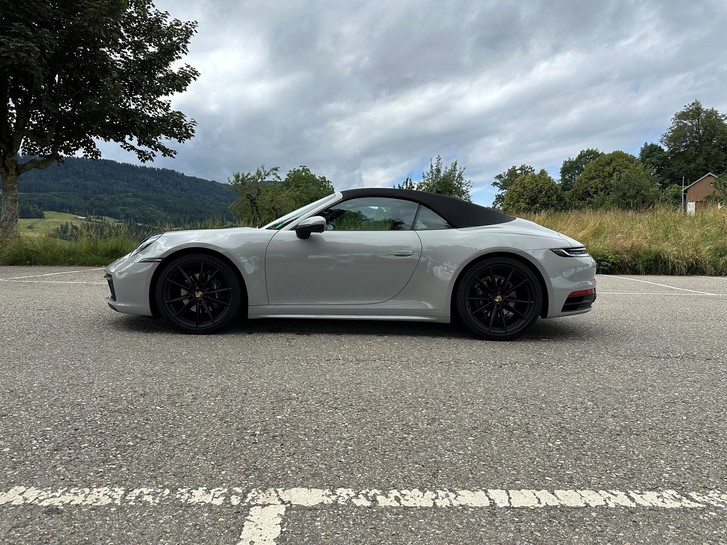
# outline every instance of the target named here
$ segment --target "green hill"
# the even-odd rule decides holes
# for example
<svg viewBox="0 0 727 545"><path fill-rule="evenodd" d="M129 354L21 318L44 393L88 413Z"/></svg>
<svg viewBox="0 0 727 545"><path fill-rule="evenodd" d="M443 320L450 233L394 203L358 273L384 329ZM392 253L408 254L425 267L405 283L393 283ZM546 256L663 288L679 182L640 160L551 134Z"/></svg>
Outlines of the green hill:
<svg viewBox="0 0 727 545"><path fill-rule="evenodd" d="M209 218L232 219L229 208L236 196L229 186L212 181L188 176L168 169L138 166L107 160L94 160L78 158L66 158L62 164L55 164L45 169L35 169L22 175L19 183L21 216L31 216L41 210L50 210L83 216L94 215L146 223L177 224L204 220Z"/></svg>

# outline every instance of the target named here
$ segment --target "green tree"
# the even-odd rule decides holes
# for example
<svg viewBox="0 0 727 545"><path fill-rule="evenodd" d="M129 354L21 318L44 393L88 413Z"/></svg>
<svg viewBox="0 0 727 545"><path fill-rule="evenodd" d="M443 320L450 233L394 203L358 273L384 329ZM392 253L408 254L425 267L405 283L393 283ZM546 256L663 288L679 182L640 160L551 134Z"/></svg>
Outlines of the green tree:
<svg viewBox="0 0 727 545"><path fill-rule="evenodd" d="M404 181L399 184L397 184L393 187L396 189L412 190L416 190L417 188L417 184L410 178L412 177L407 177Z"/></svg>
<svg viewBox="0 0 727 545"><path fill-rule="evenodd" d="M653 143L645 143L640 150L639 156L639 160L649 172L653 173L655 179L663 190L674 184L681 179L674 175L672 166L667 152L661 145Z"/></svg>
<svg viewBox="0 0 727 545"><path fill-rule="evenodd" d="M263 165L254 172L247 173L235 172L228 181L237 195L236 201L230 206L230 210L242 219L243 223L254 226L261 226L287 213L335 192L331 182L323 176L316 176L307 166L301 166L288 172L285 178L281 180L278 167L267 169Z"/></svg>
<svg viewBox="0 0 727 545"><path fill-rule="evenodd" d="M704 108L699 100L695 100L673 116L671 125L662 137L661 141L665 148L677 179L671 182L681 182L682 177L688 185L709 172L717 173L727 171L727 127L726 116L711 108Z"/></svg>
<svg viewBox="0 0 727 545"><path fill-rule="evenodd" d="M582 150L575 158L569 158L564 161L560 170L560 189L564 192L569 192L573 187L575 181L587 165L604 153L596 149L590 148Z"/></svg>
<svg viewBox="0 0 727 545"><path fill-rule="evenodd" d="M506 171L495 176L495 181L491 184L499 189L495 197L493 203L493 207L500 209L503 207L505 194L516 179L523 175L534 174L535 170L532 166L524 164L518 167L512 166Z"/></svg>
<svg viewBox="0 0 727 545"><path fill-rule="evenodd" d="M519 177L514 181L505 194L503 205L503 211L507 213L535 213L547 210L553 210L561 208L563 196L561 190L555 181L544 169L536 174L526 174Z"/></svg>
<svg viewBox="0 0 727 545"><path fill-rule="evenodd" d="M285 198L289 203L286 210L276 214L275 218L333 193L334 188L331 182L325 177L316 175L306 166L301 166L291 170L287 174L281 185L282 192Z"/></svg>
<svg viewBox="0 0 727 545"><path fill-rule="evenodd" d="M233 177L228 182L237 195L236 201L230 206L230 210L242 219L243 223L252 226L260 226L276 218L273 205L280 196L280 183L279 166L267 170L264 165L257 168L255 172L244 173L240 172L233 173Z"/></svg>
<svg viewBox="0 0 727 545"><path fill-rule="evenodd" d="M158 152L165 157L176 154L167 144L169 138L183 142L194 135L195 122L171 107L170 97L185 90L199 74L193 67L179 64L196 29L196 22L182 22L155 8L150 0L0 0L0 156L3 201L0 216L0 238L17 238L19 176L32 169L43 168L65 157L79 153L88 158L100 158L97 140L118 142L124 150L135 152L140 161L152 160ZM29 159L18 160L21 154Z"/></svg>
<svg viewBox="0 0 727 545"><path fill-rule="evenodd" d="M594 209L609 208L637 209L654 205L659 197L657 185L653 178L636 157L622 151L616 151L599 157L585 167L581 175L577 178L570 195L571 203L577 208L590 208Z"/></svg>
<svg viewBox="0 0 727 545"><path fill-rule="evenodd" d="M682 202L683 198L681 185L672 184L663 190L661 198L662 202L674 208L679 208L682 206Z"/></svg>
<svg viewBox="0 0 727 545"><path fill-rule="evenodd" d="M465 178L464 173L465 169L458 167L457 161L452 162L449 167L444 167L441 156L437 156L435 160L430 160L430 165L428 170L422 174L422 179L419 183L415 184L416 190L451 196L467 201L471 201L470 192L472 185L470 181ZM410 186L414 184L409 178L404 184Z"/></svg>

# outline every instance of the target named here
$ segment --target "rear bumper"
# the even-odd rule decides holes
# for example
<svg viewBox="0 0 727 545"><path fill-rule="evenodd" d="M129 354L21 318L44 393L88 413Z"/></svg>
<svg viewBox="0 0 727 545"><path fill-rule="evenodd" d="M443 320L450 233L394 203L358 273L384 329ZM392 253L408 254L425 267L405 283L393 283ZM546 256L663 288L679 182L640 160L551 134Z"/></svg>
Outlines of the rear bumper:
<svg viewBox="0 0 727 545"><path fill-rule="evenodd" d="M585 312L591 309L593 302L595 302L597 296L595 287L592 289L580 290L570 293L565 302L561 310L562 313Z"/></svg>

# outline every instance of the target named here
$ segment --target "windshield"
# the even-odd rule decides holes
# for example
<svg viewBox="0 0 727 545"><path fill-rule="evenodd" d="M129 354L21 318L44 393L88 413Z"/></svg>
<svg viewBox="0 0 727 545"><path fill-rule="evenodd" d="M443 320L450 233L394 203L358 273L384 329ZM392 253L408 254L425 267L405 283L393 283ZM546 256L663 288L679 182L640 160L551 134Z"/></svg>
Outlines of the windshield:
<svg viewBox="0 0 727 545"><path fill-rule="evenodd" d="M316 209L326 202L334 200L340 196L338 193L335 193L313 202L289 213L264 226L263 229L279 230Z"/></svg>

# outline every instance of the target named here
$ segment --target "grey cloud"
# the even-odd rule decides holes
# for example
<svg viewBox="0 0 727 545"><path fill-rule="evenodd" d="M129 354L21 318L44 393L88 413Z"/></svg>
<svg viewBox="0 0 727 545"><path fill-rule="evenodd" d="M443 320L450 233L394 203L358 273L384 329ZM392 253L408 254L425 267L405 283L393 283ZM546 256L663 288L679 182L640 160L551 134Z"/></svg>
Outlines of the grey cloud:
<svg viewBox="0 0 727 545"><path fill-rule="evenodd" d="M201 78L173 103L199 121L196 139L179 146L176 160L158 159L157 165L224 182L235 170L251 170L261 164L289 169L304 163L315 172L328 176L337 188L391 184L407 175L418 176L437 153L466 167L481 202L491 202L493 177L510 166L525 163L549 170L556 178L561 162L587 147L636 153L645 141L656 141L676 111L695 98L725 113L727 77L720 55L727 47L727 8L722 1L607 1L596 4L579 0L514 2L429 0L346 2L311 0L266 2L258 1L208 0L204 2L158 0L156 4L178 18L199 20L199 30L186 61L201 70ZM114 148L104 146L106 157L133 160Z"/></svg>

